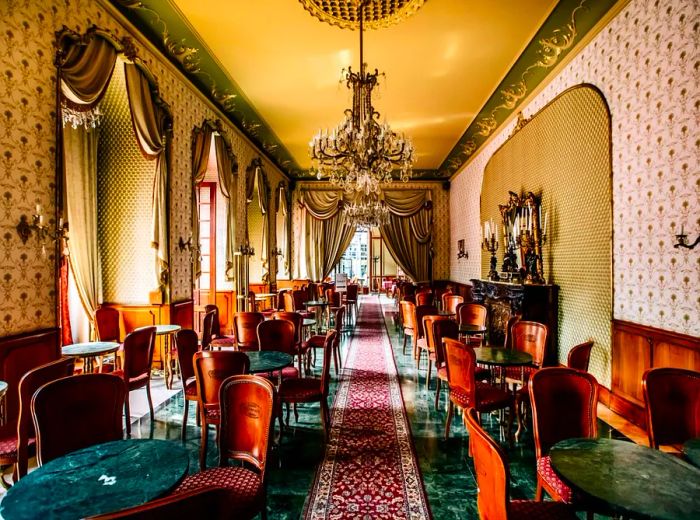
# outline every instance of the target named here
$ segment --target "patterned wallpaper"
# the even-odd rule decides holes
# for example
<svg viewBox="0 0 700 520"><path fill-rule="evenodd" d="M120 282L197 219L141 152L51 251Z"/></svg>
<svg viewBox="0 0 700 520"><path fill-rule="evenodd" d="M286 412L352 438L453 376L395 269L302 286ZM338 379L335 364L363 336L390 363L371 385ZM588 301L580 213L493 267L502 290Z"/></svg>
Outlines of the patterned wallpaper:
<svg viewBox="0 0 700 520"><path fill-rule="evenodd" d="M444 189L442 180L437 182L411 182L407 184L399 183L392 185L391 190L410 189L410 190L419 189L432 190L434 229L435 237L434 244L435 253L434 274L434 280L445 280L449 278L449 263L450 231L448 225L450 221L450 192ZM314 188L325 189L332 188L331 184L324 182L299 182L292 201L293 210L292 223L293 227L292 232L293 237L292 250L292 258L296 261L296 245L301 239L302 228L301 223L301 212L299 206L299 198L302 189ZM295 265L294 272L298 270Z"/></svg>
<svg viewBox="0 0 700 520"><path fill-rule="evenodd" d="M3 298L0 304L0 335L8 335L56 325L54 259L51 250L44 258L34 236L23 245L14 229L22 214L31 215L36 204L40 203L47 218L54 213L55 172L54 167L55 137L54 133L55 75L53 41L55 32L65 26L82 33L93 24L110 30L120 37L130 34L110 13L111 8L93 0L3 0L0 4L0 93L0 199L3 218L0 230L0 288ZM171 178L171 227L170 231L172 291L173 302L191 297L191 266L188 252L178 250L177 243L180 237L190 236L191 172L191 130L206 118L215 119L219 116L183 79L162 56L154 54L136 38L138 53L158 80L162 98L172 107L174 126ZM224 122L224 134L230 142L242 171L260 153L232 127ZM283 176L276 167L263 157L263 164L273 187ZM243 183L239 183L237 198L237 220L243 220ZM239 241L244 237L240 226L236 235Z"/></svg>
<svg viewBox="0 0 700 520"><path fill-rule="evenodd" d="M602 382L609 381L610 353L611 349L610 324L612 313L612 285L610 265L612 217L611 201L610 118L604 101L596 90L587 86L569 89L544 108L497 151L486 166L481 194L481 218L502 221L497 205L507 203L508 191L519 193L531 191L542 199L542 215L548 212L547 240L543 247L544 278L559 286L558 332L559 360L564 364L570 347L594 339L596 346L591 355L590 371ZM489 255L483 254L481 275L485 278L489 270ZM502 262L503 250L502 244L497 256Z"/></svg>
<svg viewBox="0 0 700 520"><path fill-rule="evenodd" d="M700 58L698 4L693 0L678 0L672 3L649 0L632 0L538 95L525 106L523 114L529 118L567 88L580 83L592 83L601 90L609 105L612 116L613 203L613 314L616 318L696 336L700 336L700 259L696 251L672 248L673 237L683 223L692 241L700 231L700 161L699 144L700 98L698 68ZM451 278L462 283L480 274L479 200L484 169L490 157L512 132L514 121L503 128L485 148L453 179L450 201L451 234L450 241L451 252L457 251L457 239L466 238L469 260L456 260L456 254L451 255Z"/></svg>

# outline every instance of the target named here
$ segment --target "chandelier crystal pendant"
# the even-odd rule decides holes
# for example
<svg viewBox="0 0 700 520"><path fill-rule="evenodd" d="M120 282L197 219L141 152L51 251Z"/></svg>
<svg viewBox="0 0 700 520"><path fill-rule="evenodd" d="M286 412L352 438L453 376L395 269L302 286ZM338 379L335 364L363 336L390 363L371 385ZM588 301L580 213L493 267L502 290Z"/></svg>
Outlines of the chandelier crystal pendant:
<svg viewBox="0 0 700 520"><path fill-rule="evenodd" d="M310 154L312 161L312 174L314 169L319 180L325 177L334 185L342 189L347 193L355 192L379 194L381 184L389 184L394 181L393 170L398 170L398 179L406 183L411 177L414 160L414 149L411 141L402 134L392 131L387 122L379 123L380 115L372 105L372 90L377 86L379 73L377 69L370 74L363 60L363 12L366 0L360 6L360 73L353 72L351 67L344 71L346 86L352 90L352 107L345 110L345 119L336 129L319 131L310 142Z"/></svg>
<svg viewBox="0 0 700 520"><path fill-rule="evenodd" d="M376 194L361 194L358 199L344 206L343 210L347 217L350 224L356 227L366 229L374 227L379 227L388 223L389 219L389 210L385 203L379 199Z"/></svg>

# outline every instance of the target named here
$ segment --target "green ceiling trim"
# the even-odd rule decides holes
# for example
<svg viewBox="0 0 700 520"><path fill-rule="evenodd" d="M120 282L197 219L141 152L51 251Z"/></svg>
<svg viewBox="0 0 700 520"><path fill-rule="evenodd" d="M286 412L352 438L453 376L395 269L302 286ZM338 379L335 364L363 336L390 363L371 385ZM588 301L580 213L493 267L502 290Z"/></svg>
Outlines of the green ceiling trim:
<svg viewBox="0 0 700 520"><path fill-rule="evenodd" d="M553 69L619 0L561 0L554 9L505 77L485 104L435 173L437 177L448 178L455 174L479 149L487 140L518 108L526 97L547 78Z"/></svg>
<svg viewBox="0 0 700 520"><path fill-rule="evenodd" d="M263 151L265 155L289 176L296 179L310 180L308 172L302 169L235 82L177 8L168 0L108 0L188 77L193 84L228 116L232 123ZM553 10L510 70L437 170L414 170L414 180L445 180L455 174L479 149L494 132L515 112L526 97L547 78L553 69L619 0L561 0Z"/></svg>

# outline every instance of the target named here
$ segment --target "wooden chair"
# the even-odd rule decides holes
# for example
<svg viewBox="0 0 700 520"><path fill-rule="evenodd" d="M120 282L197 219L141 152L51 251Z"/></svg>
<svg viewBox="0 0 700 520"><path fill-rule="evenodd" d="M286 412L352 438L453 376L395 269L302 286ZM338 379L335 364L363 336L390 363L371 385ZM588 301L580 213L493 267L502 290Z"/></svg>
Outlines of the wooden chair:
<svg viewBox="0 0 700 520"><path fill-rule="evenodd" d="M475 303L463 303L457 306L456 311L456 317L458 324L463 325L461 324L473 325L485 328L488 314L488 309L483 305ZM470 343L474 342L476 339L479 343L483 338L476 336L467 336L466 341Z"/></svg>
<svg viewBox="0 0 700 520"><path fill-rule="evenodd" d="M211 348L211 344L213 340L214 322L217 321L216 314L212 311L208 311L205 315L203 321L201 343L202 350L208 350Z"/></svg>
<svg viewBox="0 0 700 520"><path fill-rule="evenodd" d="M295 350L294 355L297 356L298 364L298 374L302 375L302 361L308 350L303 340L303 318L300 313L283 311L279 311L272 314L271 319L276 320L286 320L293 323L295 332Z"/></svg>
<svg viewBox="0 0 700 520"><path fill-rule="evenodd" d="M345 303L348 308L348 324L352 324L353 326L357 319L358 300L359 284L348 284L346 289L345 298Z"/></svg>
<svg viewBox="0 0 700 520"><path fill-rule="evenodd" d="M120 314L118 310L112 307L100 307L95 312L95 327L99 341L112 342L121 343L120 336ZM123 355L123 348L120 344L119 352L114 353L114 365L108 371L121 368L121 362L120 355ZM100 362L101 371L107 371L110 362Z"/></svg>
<svg viewBox="0 0 700 520"><path fill-rule="evenodd" d="M437 350L435 338L433 334L433 324L437 321L451 320L448 316L430 315L425 315L422 319L423 322L422 327L426 341L419 343L419 357L416 364L419 365L422 352L424 348L428 358L428 365L426 377L426 388L429 389L433 361L436 361L436 350Z"/></svg>
<svg viewBox="0 0 700 520"><path fill-rule="evenodd" d="M331 330L326 333L323 351L323 361L321 379L309 377L283 380L279 390L281 402L287 404L287 414L286 421L289 425L289 404L294 404L295 420L298 420L297 403L320 402L321 419L326 439L328 438L330 425L330 414L327 401L329 392L330 376L330 361L334 343L338 337L338 331Z"/></svg>
<svg viewBox="0 0 700 520"><path fill-rule="evenodd" d="M212 348L235 347L235 336L229 335L222 335L221 330L219 311L218 306L213 304L209 304L205 306L205 313L213 313L211 329L211 340L209 344ZM204 330L203 335L204 337Z"/></svg>
<svg viewBox="0 0 700 520"><path fill-rule="evenodd" d="M334 367L337 375L339 372L339 366L341 366L340 343L340 339L345 319L346 307L340 307L335 311L334 324L334 329L338 334L333 345L333 355ZM315 358L315 350L325 348L325 342L326 336L322 334L311 336L305 343L306 349L314 353L314 360Z"/></svg>
<svg viewBox="0 0 700 520"><path fill-rule="evenodd" d="M221 416L218 443L219 458L217 467L187 476L174 493L178 494L213 486L225 487L232 495L231 518L250 518L260 512L263 519L267 517L265 476L268 451L268 446L275 403L275 391L273 386L267 379L251 375L236 375L228 378L220 384L217 400L221 403ZM228 465L231 459L241 464L234 466ZM243 353L221 352L240 355L247 358Z"/></svg>
<svg viewBox="0 0 700 520"><path fill-rule="evenodd" d="M205 470L208 438L208 426L213 425L218 429L221 422L221 411L219 397L219 391L224 380L229 377L236 375L242 375L248 372L250 364L249 358L242 352L223 350L221 351L199 351L194 355L193 360L198 398L198 405L201 427L201 437L199 461L201 470Z"/></svg>
<svg viewBox="0 0 700 520"><path fill-rule="evenodd" d="M37 460L39 466L63 455L91 445L122 439L123 435L122 410L125 402L126 388L122 379L111 374L98 374L68 376L46 383L37 390L31 401L31 412L36 430Z"/></svg>
<svg viewBox="0 0 700 520"><path fill-rule="evenodd" d="M406 353L407 336L412 338L412 343L415 343L416 339L417 329L415 307L415 303L404 300L400 302L401 315L402 319L404 336L403 339L403 354ZM415 345L413 345L413 346L415 350Z"/></svg>
<svg viewBox="0 0 700 520"><path fill-rule="evenodd" d="M305 302L308 301L307 295L307 291L303 290L294 290L290 293L285 293L285 311L292 312L298 312L305 318L314 318L315 314L307 310L305 306Z"/></svg>
<svg viewBox="0 0 700 520"><path fill-rule="evenodd" d="M416 305L419 306L424 305L428 305L433 306L433 294L431 291L423 290L416 293Z"/></svg>
<svg viewBox="0 0 700 520"><path fill-rule="evenodd" d="M181 440L186 441L186 433L189 410L189 402L194 401L196 405L199 400L193 361L193 356L200 350L197 333L193 330L183 329L176 333L178 348L177 353L183 387L184 405L181 435ZM197 422L199 423L199 415L198 410L196 412Z"/></svg>
<svg viewBox="0 0 700 520"><path fill-rule="evenodd" d="M31 413L31 400L36 391L45 384L51 381L72 375L74 367L74 358L63 358L40 366L26 373L19 382L19 413L15 433L16 437L14 441L16 462L14 473L15 482L27 474L30 451L34 452L35 444L35 431ZM12 443L11 439L3 439L1 444ZM6 457L7 453L2 455Z"/></svg>
<svg viewBox="0 0 700 520"><path fill-rule="evenodd" d="M448 290L445 290L440 294L439 299L442 311L447 309L446 303L446 299L454 293L451 290L447 289Z"/></svg>
<svg viewBox="0 0 700 520"><path fill-rule="evenodd" d="M435 347L435 364L437 376L435 403L436 410L438 407L442 380L448 385L445 357L445 350L443 342L443 338L449 338L457 340L459 335L458 326L454 320L436 320L432 322L432 336Z"/></svg>
<svg viewBox="0 0 700 520"><path fill-rule="evenodd" d="M228 489L221 487L205 487L200 489L167 496L140 505L114 512L87 517L86 520L116 520L120 519L141 520L172 520L176 518L206 518L212 520L231 520L249 518L253 517L242 517L236 509L236 497Z"/></svg>
<svg viewBox="0 0 700 520"><path fill-rule="evenodd" d="M270 350L283 352L293 356L297 353L296 344L296 333L295 324L291 321L283 319L272 319L261 322L257 328L257 333L259 349L262 351ZM300 373L298 369L293 366L283 368L281 374L282 378L294 378L299 377ZM273 373L258 374L269 378L276 378L280 372Z"/></svg>
<svg viewBox="0 0 700 520"><path fill-rule="evenodd" d="M464 303L464 299L462 296L446 293L443 298L443 308L446 312L450 312L456 315L458 306Z"/></svg>
<svg viewBox="0 0 700 520"><path fill-rule="evenodd" d="M265 317L262 313L254 312L236 312L233 319L234 329L237 342L238 350L243 351L250 351L259 350L259 346L257 336L257 328L259 324L265 321Z"/></svg>
<svg viewBox="0 0 700 520"><path fill-rule="evenodd" d="M574 346L569 352L567 358L567 366L584 372L588 371L590 356L594 342L595 341L588 341Z"/></svg>
<svg viewBox="0 0 700 520"><path fill-rule="evenodd" d="M642 382L645 404L649 442L649 446L656 449L661 445L680 445L693 438L700 437L700 372L678 368L663 367L650 369L644 372Z"/></svg>
<svg viewBox="0 0 700 520"><path fill-rule="evenodd" d="M548 453L551 447L559 441L572 438L597 438L597 417L598 385L596 379L590 374L566 367L551 367L542 369L532 374L529 383L529 395L532 408L537 471L537 485L535 500L541 501L543 497L542 492L546 491L554 500L571 504L575 498L570 487L565 484L553 471Z"/></svg>
<svg viewBox="0 0 700 520"><path fill-rule="evenodd" d="M122 379L127 389L127 396L124 402L124 407L126 430L127 436L131 435L131 429L129 392L145 387L148 400L151 423L155 420L150 384L152 363L155 345L156 327L146 327L132 332L126 336L123 343L124 355L123 368L113 373Z"/></svg>
<svg viewBox="0 0 700 520"><path fill-rule="evenodd" d="M445 440L449 437L450 428L455 406L462 409L473 408L480 413L484 413L505 408L510 408L506 435L510 442L513 416L514 398L508 391L476 380L476 355L472 347L464 343L448 338L444 338L446 367L447 376L450 392L448 412L445 425Z"/></svg>
<svg viewBox="0 0 700 520"><path fill-rule="evenodd" d="M480 425L479 413L473 408L464 411L463 418L469 433L470 446L476 474L477 488L477 503L480 520L529 520L533 519L550 520L577 520L576 516L569 506L555 502L537 502L521 500L511 500L509 496L510 484L510 473L507 459L502 449L487 433Z"/></svg>
<svg viewBox="0 0 700 520"><path fill-rule="evenodd" d="M420 366L421 352L428 349L427 342L425 335L425 330L423 326L423 316L438 315L438 309L432 305L416 305L415 310L415 321L416 327L414 340L414 357L416 361L417 370Z"/></svg>

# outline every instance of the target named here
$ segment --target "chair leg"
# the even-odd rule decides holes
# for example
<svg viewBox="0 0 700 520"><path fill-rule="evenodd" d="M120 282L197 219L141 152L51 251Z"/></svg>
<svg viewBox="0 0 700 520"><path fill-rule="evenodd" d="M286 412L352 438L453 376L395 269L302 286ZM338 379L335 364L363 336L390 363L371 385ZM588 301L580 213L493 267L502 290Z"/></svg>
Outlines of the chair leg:
<svg viewBox="0 0 700 520"><path fill-rule="evenodd" d="M514 445L512 433L512 428L515 409L514 409L516 405L514 401L510 408L508 415L508 418L506 436L508 443L509 447L513 447Z"/></svg>
<svg viewBox="0 0 700 520"><path fill-rule="evenodd" d="M431 373L432 367L432 359L431 361L430 356L428 353L428 364L426 380L426 389L429 390L430 388Z"/></svg>
<svg viewBox="0 0 700 520"><path fill-rule="evenodd" d="M328 404L326 399L321 399L320 405L321 411L321 419L324 431L324 437L327 442L329 435L330 420L329 413Z"/></svg>
<svg viewBox="0 0 700 520"><path fill-rule="evenodd" d="M201 438L199 459L200 471L206 470L206 459L208 439L208 425L202 417L201 424L202 422L201 433Z"/></svg>
<svg viewBox="0 0 700 520"><path fill-rule="evenodd" d="M407 336L404 332L403 337L403 352L404 356L406 354Z"/></svg>
<svg viewBox="0 0 700 520"><path fill-rule="evenodd" d="M293 406L294 415L295 419L295 423L299 421L299 415L297 405L297 403L294 403Z"/></svg>
<svg viewBox="0 0 700 520"><path fill-rule="evenodd" d="M420 370L420 363L422 355L422 349L418 348L420 349L417 349L416 360L416 366L417 370Z"/></svg>
<svg viewBox="0 0 700 520"><path fill-rule="evenodd" d="M150 384L150 380L146 386L147 400L149 405L149 409L151 424L155 421L154 413L154 409L152 400Z"/></svg>
<svg viewBox="0 0 700 520"><path fill-rule="evenodd" d="M130 408L129 398L130 392L127 391L125 401L124 407L125 413L125 426L127 437L130 437L131 433Z"/></svg>
<svg viewBox="0 0 700 520"><path fill-rule="evenodd" d="M184 403L184 407L182 427L181 436L181 440L184 441L186 440L186 433L188 416L189 408L189 400L185 398Z"/></svg>
<svg viewBox="0 0 700 520"><path fill-rule="evenodd" d="M537 483L535 495L534 500L540 503L543 499L543 490L541 482L538 476L537 481Z"/></svg>
<svg viewBox="0 0 700 520"><path fill-rule="evenodd" d="M435 408L438 409L439 403L440 394L441 386L441 380L438 376L436 384L436 386Z"/></svg>
<svg viewBox="0 0 700 520"><path fill-rule="evenodd" d="M338 367L338 350L332 346L331 347L333 350L333 357L335 372L337 376L339 372Z"/></svg>
<svg viewBox="0 0 700 520"><path fill-rule="evenodd" d="M446 441L449 437L451 424L454 411L454 404L450 401L449 400L447 416L446 419L444 437Z"/></svg>
<svg viewBox="0 0 700 520"><path fill-rule="evenodd" d="M199 410L199 403L197 402L195 410L196 420L196 425L199 427L201 427L201 418Z"/></svg>
<svg viewBox="0 0 700 520"><path fill-rule="evenodd" d="M285 404L286 408L286 425L289 426L290 407L290 405L287 401Z"/></svg>

